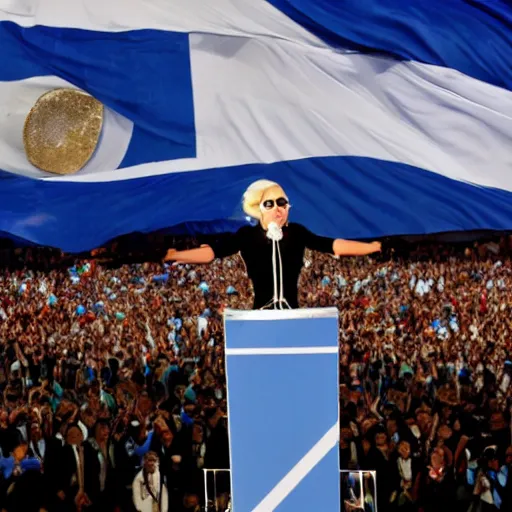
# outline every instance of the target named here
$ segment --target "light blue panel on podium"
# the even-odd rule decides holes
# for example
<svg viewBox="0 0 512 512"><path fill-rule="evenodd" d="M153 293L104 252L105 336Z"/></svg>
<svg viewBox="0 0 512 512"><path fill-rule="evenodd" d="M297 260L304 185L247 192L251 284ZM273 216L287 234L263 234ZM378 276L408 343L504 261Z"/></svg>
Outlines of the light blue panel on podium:
<svg viewBox="0 0 512 512"><path fill-rule="evenodd" d="M233 512L310 512L314 510L340 511L340 487L338 438L339 434L338 357L338 312L334 307L324 309L241 311L225 311L226 362L231 468L231 485Z"/></svg>

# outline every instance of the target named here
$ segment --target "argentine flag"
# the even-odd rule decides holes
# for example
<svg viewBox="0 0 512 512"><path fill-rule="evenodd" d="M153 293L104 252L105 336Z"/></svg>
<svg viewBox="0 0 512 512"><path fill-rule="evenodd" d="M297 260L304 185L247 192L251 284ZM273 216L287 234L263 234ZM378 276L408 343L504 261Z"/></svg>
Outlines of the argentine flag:
<svg viewBox="0 0 512 512"><path fill-rule="evenodd" d="M89 250L119 235L179 226L206 231L232 229L246 221L239 200L248 183L265 177L280 182L293 202L293 219L324 235L357 238L467 230L512 229L512 6L504 0L115 0L0 0L0 232L39 244L57 246L67 251ZM28 158L23 136L26 118L43 94L58 89L73 89L87 93L103 105L103 123L94 153L84 166L72 174L61 175L39 169ZM57 116L53 121L60 130L66 119Z"/></svg>

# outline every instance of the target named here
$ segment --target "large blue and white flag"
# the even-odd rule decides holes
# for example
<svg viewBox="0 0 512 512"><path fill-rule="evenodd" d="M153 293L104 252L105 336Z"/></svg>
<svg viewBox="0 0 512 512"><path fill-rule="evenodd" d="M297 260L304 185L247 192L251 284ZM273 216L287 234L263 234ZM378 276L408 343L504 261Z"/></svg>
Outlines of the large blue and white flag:
<svg viewBox="0 0 512 512"><path fill-rule="evenodd" d="M264 177L281 182L293 202L293 219L324 235L357 238L463 230L512 228L512 7L508 1L451 0L215 0L0 0L0 170L0 232L74 252L91 248L119 235L135 231L146 232L192 222L197 229L222 230L246 221L240 206L241 194L251 181ZM56 88L75 88L86 92L105 105L103 129L94 155L80 171L64 176L40 171L29 162L23 142L24 121L39 97Z"/></svg>

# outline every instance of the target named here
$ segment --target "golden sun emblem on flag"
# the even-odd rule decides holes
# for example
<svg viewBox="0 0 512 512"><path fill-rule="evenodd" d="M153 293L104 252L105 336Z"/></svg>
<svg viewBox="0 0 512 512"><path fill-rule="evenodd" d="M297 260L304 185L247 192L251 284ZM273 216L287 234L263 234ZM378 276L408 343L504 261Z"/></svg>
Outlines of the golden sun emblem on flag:
<svg viewBox="0 0 512 512"><path fill-rule="evenodd" d="M46 92L37 100L27 116L24 127L23 138L25 152L30 163L41 170L55 174L64 175L72 174L82 169L91 158L98 144L103 126L104 110L102 103L86 93L78 90L62 88Z"/></svg>

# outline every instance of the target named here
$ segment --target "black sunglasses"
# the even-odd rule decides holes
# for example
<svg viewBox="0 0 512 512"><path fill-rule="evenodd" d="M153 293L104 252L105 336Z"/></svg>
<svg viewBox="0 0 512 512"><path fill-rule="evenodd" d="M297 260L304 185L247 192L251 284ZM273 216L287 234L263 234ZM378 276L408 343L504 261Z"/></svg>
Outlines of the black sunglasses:
<svg viewBox="0 0 512 512"><path fill-rule="evenodd" d="M265 210L269 210L273 209L276 205L279 207L284 208L288 206L289 205L289 201L285 198L281 197L275 200L271 199L268 199L262 202L262 206Z"/></svg>

